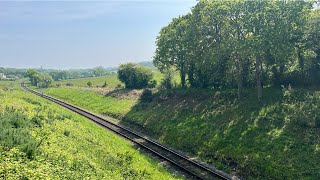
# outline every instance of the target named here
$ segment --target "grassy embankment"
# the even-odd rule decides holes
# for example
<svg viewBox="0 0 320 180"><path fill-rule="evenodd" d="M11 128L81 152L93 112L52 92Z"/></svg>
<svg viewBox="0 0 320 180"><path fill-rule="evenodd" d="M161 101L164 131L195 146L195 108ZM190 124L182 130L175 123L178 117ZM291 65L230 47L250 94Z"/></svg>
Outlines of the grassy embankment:
<svg viewBox="0 0 320 180"><path fill-rule="evenodd" d="M0 179L81 179L85 178L94 179L179 179L170 174L156 162L132 147L133 145L127 141L111 133L80 116L32 94L22 91L16 83L14 92L3 90L10 85L6 82L0 82L0 171Z"/></svg>
<svg viewBox="0 0 320 180"><path fill-rule="evenodd" d="M315 179L320 178L320 126L320 89L294 89L290 91L273 88L265 89L263 102L259 103L256 99L255 89L245 91L245 95L241 103L236 98L236 93L232 91L194 90L177 90L173 92L159 92L155 94L153 100L149 103L140 102L137 97L128 96L128 91L116 91L103 96L91 91L74 88L48 88L45 92L56 97L60 98L95 112L121 119L121 123L131 126L132 128L143 129L145 133L170 146L197 156L208 163L212 163L219 168L228 172L235 171L239 175L246 178L279 179L294 179L306 178ZM113 93L119 94L114 97Z"/></svg>

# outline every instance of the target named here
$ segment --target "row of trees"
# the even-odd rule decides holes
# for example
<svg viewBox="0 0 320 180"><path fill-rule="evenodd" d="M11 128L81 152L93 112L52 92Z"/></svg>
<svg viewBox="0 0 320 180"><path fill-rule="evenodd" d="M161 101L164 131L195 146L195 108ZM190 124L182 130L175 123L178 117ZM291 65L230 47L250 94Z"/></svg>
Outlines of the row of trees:
<svg viewBox="0 0 320 180"><path fill-rule="evenodd" d="M170 24L162 28L156 42L157 47L154 58L154 65L162 71L173 68L179 71L182 87L205 88L237 88L239 98L244 87L257 87L258 100L261 100L263 86L275 86L284 84L299 85L309 85L320 84L320 11L314 7L315 1L263 0L259 1L245 0L231 0L227 1L215 0L200 0L190 13L173 19Z"/></svg>
<svg viewBox="0 0 320 180"><path fill-rule="evenodd" d="M22 78L25 76L26 69L20 69L12 68L8 68L0 67L0 73L4 73L7 77L7 78L11 79Z"/></svg>
<svg viewBox="0 0 320 180"><path fill-rule="evenodd" d="M52 79L50 76L44 73L40 73L40 72L36 70L30 69L31 70L27 70L26 75L26 76L30 78L31 85L36 86L40 88L45 88L49 87L52 83L53 80Z"/></svg>
<svg viewBox="0 0 320 180"><path fill-rule="evenodd" d="M88 69L72 70L46 70L45 72L48 74L56 81L70 79L82 78L89 77L97 77L106 75L110 73L111 69L106 69L100 66L92 69Z"/></svg>

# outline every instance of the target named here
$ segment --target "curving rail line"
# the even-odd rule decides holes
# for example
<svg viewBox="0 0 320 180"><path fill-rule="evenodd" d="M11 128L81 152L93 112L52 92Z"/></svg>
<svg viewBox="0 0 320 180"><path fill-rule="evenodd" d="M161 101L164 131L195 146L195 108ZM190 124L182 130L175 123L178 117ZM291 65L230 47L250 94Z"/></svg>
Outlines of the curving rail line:
<svg viewBox="0 0 320 180"><path fill-rule="evenodd" d="M56 103L64 107L85 117L98 124L135 143L148 150L154 154L160 157L173 164L187 173L194 177L198 179L233 179L230 175L216 169L214 169L203 164L195 161L188 157L166 147L146 137L123 126L116 123L110 121L100 116L78 107L47 95L40 93L29 88L25 86L25 83L21 83L21 87L25 90L39 96Z"/></svg>

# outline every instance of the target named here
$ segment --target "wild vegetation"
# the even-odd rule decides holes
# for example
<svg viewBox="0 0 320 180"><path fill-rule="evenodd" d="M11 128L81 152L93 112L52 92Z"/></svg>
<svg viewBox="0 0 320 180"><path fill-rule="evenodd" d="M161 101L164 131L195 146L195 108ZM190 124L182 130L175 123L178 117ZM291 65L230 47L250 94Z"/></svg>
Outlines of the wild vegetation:
<svg viewBox="0 0 320 180"><path fill-rule="evenodd" d="M156 85L156 81L149 82L152 80L153 76L153 75L152 71L148 68L131 63L127 63L129 64L121 64L118 70L118 79L126 85L124 86L128 89L140 89L144 88L148 86L155 87Z"/></svg>
<svg viewBox="0 0 320 180"><path fill-rule="evenodd" d="M0 179L109 179L180 179L170 174L156 162L145 155L141 154L138 149L134 149L130 143L117 136L90 122L86 119L74 113L69 112L54 104L21 90L5 91L0 89ZM0 82L2 88L8 84Z"/></svg>
<svg viewBox="0 0 320 180"><path fill-rule="evenodd" d="M31 85L42 88L46 88L50 86L53 80L52 79L50 76L44 73L41 73L36 70L30 69L31 70L27 70L26 75L30 79Z"/></svg>

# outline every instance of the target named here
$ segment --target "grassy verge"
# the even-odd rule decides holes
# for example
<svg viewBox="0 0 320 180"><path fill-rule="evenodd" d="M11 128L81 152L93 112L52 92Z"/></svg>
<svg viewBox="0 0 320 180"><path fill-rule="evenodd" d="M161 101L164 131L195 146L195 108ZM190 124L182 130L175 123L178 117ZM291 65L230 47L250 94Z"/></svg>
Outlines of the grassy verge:
<svg viewBox="0 0 320 180"><path fill-rule="evenodd" d="M291 90L270 88L265 90L263 102L257 102L255 90L247 90L242 101L236 100L236 91L186 90L177 90L169 92L159 92L154 95L152 101L147 103L134 99L121 99L110 96L103 96L79 89L70 89L52 88L45 91L50 94L103 115L107 110L109 115L121 118L122 123L141 130L162 142L170 146L197 156L203 160L214 165L220 169L237 174L248 179L285 179L306 178L315 179L320 178L320 136L320 91L316 89L295 89Z"/></svg>
<svg viewBox="0 0 320 180"><path fill-rule="evenodd" d="M170 174L156 162L132 147L132 144L94 124L82 117L47 101L35 96L17 89L11 92L0 89L0 179L82 179L86 178L91 179L180 179ZM0 82L3 87L7 85Z"/></svg>

